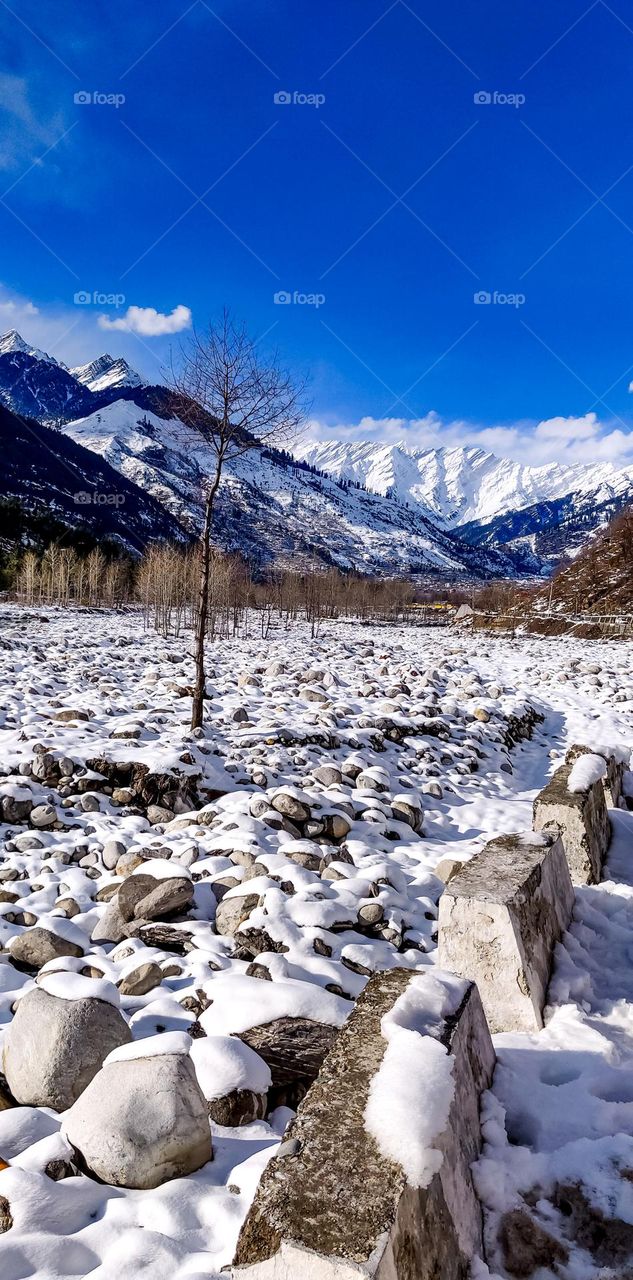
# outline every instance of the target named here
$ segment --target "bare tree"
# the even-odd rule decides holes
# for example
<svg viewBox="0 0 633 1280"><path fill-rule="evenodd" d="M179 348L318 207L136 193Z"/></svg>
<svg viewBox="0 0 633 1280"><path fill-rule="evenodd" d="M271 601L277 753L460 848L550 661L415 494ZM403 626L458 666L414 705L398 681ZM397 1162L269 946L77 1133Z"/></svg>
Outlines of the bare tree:
<svg viewBox="0 0 633 1280"><path fill-rule="evenodd" d="M259 445L280 447L291 442L304 418L303 398L304 384L297 385L288 373L281 369L275 353L267 360L260 355L244 324L234 320L226 308L219 321L210 325L204 335L194 334L182 353L178 372L172 371L171 382L178 399L178 415L184 423L204 436L213 455L213 466L206 485L203 529L200 540L200 569L194 645L195 674L191 724L195 729L202 725L205 682L204 647L208 621L211 542L215 502L225 466Z"/></svg>

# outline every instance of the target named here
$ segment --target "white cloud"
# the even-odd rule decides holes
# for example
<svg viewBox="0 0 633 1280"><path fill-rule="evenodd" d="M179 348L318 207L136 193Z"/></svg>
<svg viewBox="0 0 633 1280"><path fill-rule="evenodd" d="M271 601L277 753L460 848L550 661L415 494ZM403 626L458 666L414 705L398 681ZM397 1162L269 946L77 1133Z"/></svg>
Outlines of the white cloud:
<svg viewBox="0 0 633 1280"><path fill-rule="evenodd" d="M133 333L147 337L161 336L180 332L191 327L192 317L191 309L179 303L170 314L159 313L154 307L129 306L123 316L113 319L105 315L99 315L98 324L101 329L109 331L113 330Z"/></svg>
<svg viewBox="0 0 633 1280"><path fill-rule="evenodd" d="M633 429L629 430L615 421L602 422L593 411L581 416L556 416L539 422L521 421L511 424L486 426L465 420L442 420L437 413L431 412L421 419L363 417L356 423L314 420L308 424L306 437L313 440L370 441L387 445L401 443L412 449L472 446L536 466L556 461L565 464L608 462L622 466L633 461Z"/></svg>
<svg viewBox="0 0 633 1280"><path fill-rule="evenodd" d="M40 314L39 309L29 300L18 301L12 299L4 301L0 301L0 317L12 322L12 327L16 327L14 321L18 321L20 316L29 318Z"/></svg>

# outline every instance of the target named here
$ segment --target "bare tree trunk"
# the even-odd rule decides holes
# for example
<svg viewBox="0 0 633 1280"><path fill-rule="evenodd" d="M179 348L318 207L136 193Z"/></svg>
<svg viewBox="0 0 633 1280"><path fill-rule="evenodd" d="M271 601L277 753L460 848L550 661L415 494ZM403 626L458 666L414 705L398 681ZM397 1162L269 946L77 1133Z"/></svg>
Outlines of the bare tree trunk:
<svg viewBox="0 0 633 1280"><path fill-rule="evenodd" d="M214 502L220 480L221 468L219 463L215 477L206 499L204 524L201 540L201 561L199 585L198 610L196 620L194 648L195 673L192 706L191 729L203 727L203 706L205 687L204 651L207 628L209 605L209 591L211 552L210 538L212 526Z"/></svg>

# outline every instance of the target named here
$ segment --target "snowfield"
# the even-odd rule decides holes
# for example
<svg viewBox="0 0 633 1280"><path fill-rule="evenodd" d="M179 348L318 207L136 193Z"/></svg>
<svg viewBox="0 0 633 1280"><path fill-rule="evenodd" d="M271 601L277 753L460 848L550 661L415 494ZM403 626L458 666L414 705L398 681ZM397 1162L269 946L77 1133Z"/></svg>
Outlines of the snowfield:
<svg viewBox="0 0 633 1280"><path fill-rule="evenodd" d="M8 1105L0 1076L0 1274L3 1280L135 1280L139 1277L221 1280L265 1163L277 1147L297 1097L275 1093L273 1111L256 1107L271 1085L260 1037L277 1019L307 1020L325 1038L342 1025L372 972L398 966L420 969L434 965L437 907L448 860L464 861L496 834L530 829L533 797L573 743L630 753L633 742L633 644L463 634L447 628L327 622L314 640L305 624L275 625L264 640L251 616L249 633L209 645L205 732L189 731L190 637L163 638L144 628L141 614L0 607L0 1050L9 1046L17 1003L38 989L71 1002L92 993L126 1024L127 1043L111 1052L103 1072L152 1070L170 1055L192 1064L209 1111L214 1157L196 1172L141 1190L102 1184L73 1166L73 1114L45 1105ZM485 1148L475 1174L484 1206L490 1275L508 1276L496 1237L500 1215L528 1202L561 1250L544 1261L538 1277L585 1280L598 1274L591 1242L574 1228L582 1199L611 1221L633 1222L633 812L611 811L614 838L604 883L576 890L574 920L557 952L544 1031L494 1037L499 1066L484 1105ZM434 1114L423 1115L418 1075L407 1092L418 1153L407 1148L402 1098L390 1098L390 1083L416 1056L395 1016L389 1032L389 1058L375 1085L368 1124L380 1143L424 1186L431 1144L451 1093L444 1064L423 1063L433 1082ZM255 1108L244 1124L219 1124L217 1106L237 1097ZM605 1278L620 1274L612 1243L600 1263ZM125 920L116 907L122 884L132 906Z"/></svg>

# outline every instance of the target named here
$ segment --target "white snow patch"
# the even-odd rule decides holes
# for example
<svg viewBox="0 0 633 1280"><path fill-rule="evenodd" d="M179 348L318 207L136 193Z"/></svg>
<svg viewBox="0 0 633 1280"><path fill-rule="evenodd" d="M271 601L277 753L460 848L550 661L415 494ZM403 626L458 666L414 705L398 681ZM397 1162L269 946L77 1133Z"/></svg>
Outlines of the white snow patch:
<svg viewBox="0 0 633 1280"><path fill-rule="evenodd" d="M582 754L574 763L568 779L568 790L572 793L580 793L586 791L596 782L601 780L607 774L607 764L602 756L591 754Z"/></svg>
<svg viewBox="0 0 633 1280"><path fill-rule="evenodd" d="M206 1099L211 1100L224 1097L234 1090L251 1090L256 1093L266 1093L272 1082L270 1069L265 1061L252 1049L237 1038L228 1036L210 1036L193 1040L191 1048L191 1055L201 1089Z"/></svg>
<svg viewBox="0 0 633 1280"><path fill-rule="evenodd" d="M113 1050L104 1061L104 1065L116 1062L134 1060L147 1057L169 1055L178 1055L185 1056L189 1054L193 1042L188 1034L178 1031L171 1031L147 1037L141 1040L129 1042Z"/></svg>

